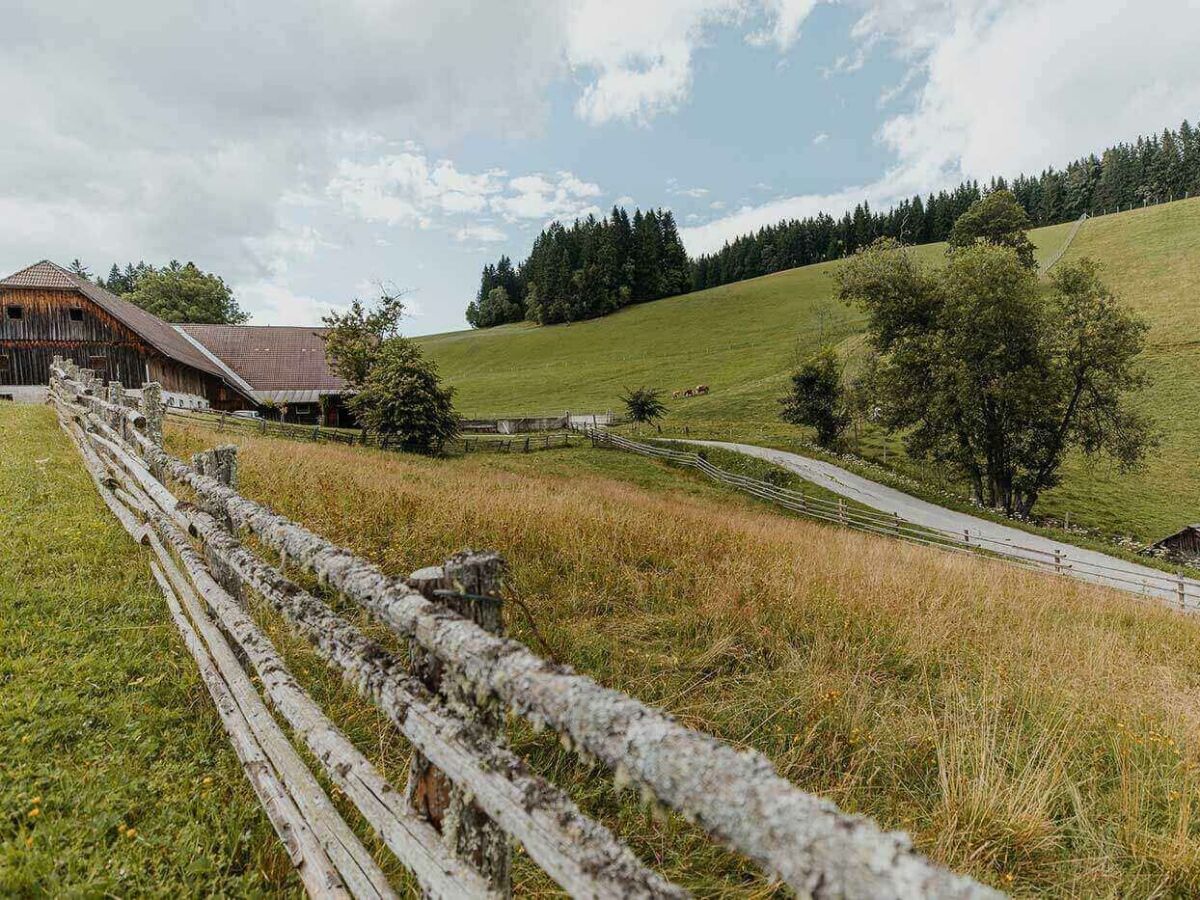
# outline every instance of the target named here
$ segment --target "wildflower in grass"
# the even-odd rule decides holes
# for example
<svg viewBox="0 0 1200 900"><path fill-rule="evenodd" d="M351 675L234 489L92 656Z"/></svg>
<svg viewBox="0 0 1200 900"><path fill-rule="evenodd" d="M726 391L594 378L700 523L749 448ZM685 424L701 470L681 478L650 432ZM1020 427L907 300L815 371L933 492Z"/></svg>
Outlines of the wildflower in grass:
<svg viewBox="0 0 1200 900"><path fill-rule="evenodd" d="M213 778L210 776L205 776L202 781L203 785L207 786L211 786L213 782Z"/></svg>
<svg viewBox="0 0 1200 900"><path fill-rule="evenodd" d="M136 828L128 828L125 832L125 836L131 839L137 836L137 832Z"/></svg>
<svg viewBox="0 0 1200 900"><path fill-rule="evenodd" d="M28 818L35 818L39 817L41 812L39 808L35 807L28 812Z"/></svg>
<svg viewBox="0 0 1200 900"><path fill-rule="evenodd" d="M41 795L33 797L31 801L31 804L36 806L41 804L42 800Z"/></svg>

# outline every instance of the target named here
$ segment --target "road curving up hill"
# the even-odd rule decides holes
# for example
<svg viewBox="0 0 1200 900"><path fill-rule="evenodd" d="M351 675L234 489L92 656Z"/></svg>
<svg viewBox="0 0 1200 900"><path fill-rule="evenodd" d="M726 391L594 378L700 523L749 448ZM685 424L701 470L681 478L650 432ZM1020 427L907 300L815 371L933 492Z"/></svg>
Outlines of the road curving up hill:
<svg viewBox="0 0 1200 900"><path fill-rule="evenodd" d="M1061 558L1063 573L1083 580L1178 603L1181 584L1187 597L1185 605L1194 612L1200 610L1195 604L1200 592L1200 581L1176 578L1162 571L968 514L945 508L878 483L833 464L791 452L742 443L702 440L694 440L687 443L724 449L755 457L786 469L817 485L841 496L923 527L962 537L964 543L982 544L985 549L1010 558L1045 565Z"/></svg>

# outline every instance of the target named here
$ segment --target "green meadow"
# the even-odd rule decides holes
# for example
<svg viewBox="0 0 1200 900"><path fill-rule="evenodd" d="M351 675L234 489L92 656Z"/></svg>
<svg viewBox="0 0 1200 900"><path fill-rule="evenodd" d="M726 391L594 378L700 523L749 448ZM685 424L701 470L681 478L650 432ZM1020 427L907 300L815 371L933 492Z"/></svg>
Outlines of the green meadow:
<svg viewBox="0 0 1200 900"><path fill-rule="evenodd" d="M719 437L795 449L806 448L812 434L777 421L777 401L795 364L825 344L837 345L851 372L864 347L862 314L835 299L833 274L839 261L805 267L700 292L629 307L608 317L579 323L540 327L524 323L480 331L453 332L419 339L455 392L460 411L472 416L619 409L622 390L644 384L671 392L704 383L712 388L708 396L670 401L663 432ZM1043 497L1037 513L1141 541L1156 538L1198 518L1200 507L1200 468L1194 464L1200 419L1200 198L1087 220L1066 252L1066 261L1088 255L1103 261L1110 286L1151 323L1144 363L1151 382L1140 398L1162 429L1163 443L1141 472L1119 473L1106 464L1074 459L1066 465L1063 485ZM946 475L904 458L899 438L867 429L849 442L852 452L940 490L960 490ZM1064 245L1072 223L1031 231L1041 261L1051 257ZM944 257L944 244L919 247L915 252L933 264Z"/></svg>

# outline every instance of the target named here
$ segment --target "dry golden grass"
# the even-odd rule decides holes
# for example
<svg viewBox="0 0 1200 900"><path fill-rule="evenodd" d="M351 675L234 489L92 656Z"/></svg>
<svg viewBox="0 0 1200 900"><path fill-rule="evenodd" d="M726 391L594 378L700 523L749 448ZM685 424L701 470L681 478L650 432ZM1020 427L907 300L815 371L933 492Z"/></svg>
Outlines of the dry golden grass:
<svg viewBox="0 0 1200 900"><path fill-rule="evenodd" d="M1004 566L785 518L640 459L587 449L512 458L424 459L353 449L239 437L243 491L401 575L464 546L495 548L511 560L513 593L527 605L555 656L604 682L669 710L688 724L766 753L792 782L913 834L920 848L948 865L1017 893L1065 896L1179 896L1200 894L1200 821L1196 817L1200 682L1200 623L1121 594ZM573 765L547 741L519 733L517 743L666 872L704 894L741 894L766 887L677 822L656 823L610 795L598 775ZM180 453L218 442L209 432L176 430L169 440ZM511 632L536 647L530 627L512 604Z"/></svg>

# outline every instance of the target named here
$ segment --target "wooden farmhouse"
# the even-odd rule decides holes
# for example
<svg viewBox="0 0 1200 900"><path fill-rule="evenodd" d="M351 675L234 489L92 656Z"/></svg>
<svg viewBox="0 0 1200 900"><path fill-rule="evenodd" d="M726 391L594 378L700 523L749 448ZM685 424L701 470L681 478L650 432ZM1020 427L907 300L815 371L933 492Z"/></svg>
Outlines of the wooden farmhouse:
<svg viewBox="0 0 1200 900"><path fill-rule="evenodd" d="M345 382L330 370L325 352L324 329L318 327L185 324L174 326L246 393L250 394L267 417L308 424L320 424L333 427L353 424L353 418L344 405Z"/></svg>
<svg viewBox="0 0 1200 900"><path fill-rule="evenodd" d="M45 259L0 281L0 399L38 400L44 397L52 358L58 354L92 370L104 381L117 381L135 390L152 381L161 383L168 406L230 410L255 408L255 397L171 325L131 303Z"/></svg>

